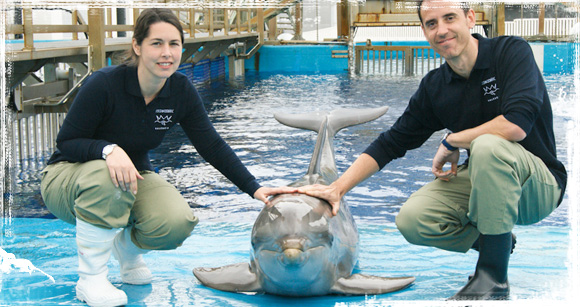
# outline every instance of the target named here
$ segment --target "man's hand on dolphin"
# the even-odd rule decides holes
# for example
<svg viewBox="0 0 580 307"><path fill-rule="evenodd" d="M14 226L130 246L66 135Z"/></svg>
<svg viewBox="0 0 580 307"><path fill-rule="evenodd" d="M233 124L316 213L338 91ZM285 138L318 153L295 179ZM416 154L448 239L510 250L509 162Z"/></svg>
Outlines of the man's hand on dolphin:
<svg viewBox="0 0 580 307"><path fill-rule="evenodd" d="M278 187L274 188L266 187L260 187L254 194L254 198L260 200L266 204L266 205L270 205L269 197L272 196L279 194L293 193L297 193L299 189L292 187Z"/></svg>
<svg viewBox="0 0 580 307"><path fill-rule="evenodd" d="M332 184L328 186L324 185L317 184L304 186L298 188L298 192L314 197L320 198L325 200L331 205L332 209L332 215L335 216L337 215L340 207L341 194L337 188Z"/></svg>

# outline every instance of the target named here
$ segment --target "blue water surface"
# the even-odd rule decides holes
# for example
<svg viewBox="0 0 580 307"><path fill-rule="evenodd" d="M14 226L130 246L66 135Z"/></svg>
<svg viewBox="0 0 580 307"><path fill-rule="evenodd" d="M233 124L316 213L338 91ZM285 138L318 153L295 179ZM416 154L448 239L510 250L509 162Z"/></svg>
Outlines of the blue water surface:
<svg viewBox="0 0 580 307"><path fill-rule="evenodd" d="M353 189L346 196L359 227L361 243L358 269L361 273L384 276L414 276L418 279L410 288L390 294L370 297L331 296L308 298L289 298L267 295L233 294L210 289L201 285L190 272L194 267L203 266L213 267L248 261L249 257L251 227L263 204L242 193L200 157L179 127L169 132L162 146L151 153L151 157L160 174L179 189L201 221L185 244L176 250L150 253L144 256L155 276L151 286L133 286L121 284L118 263L112 259L110 277L114 284L128 293L130 306L286 306L300 304L318 306L382 306L405 302L430 302L423 305L441 304L465 284L476 263L478 253L471 251L465 254L454 253L408 244L395 227L394 220L401 205L415 190L433 179L431 161L442 133L436 133L424 146L389 164L382 171ZM336 160L339 172L343 172L380 132L388 128L404 110L409 99L419 84L420 78L350 77L346 75L259 75L198 86L215 127L264 186L277 186L289 184L305 173L314 147L315 133L286 127L276 122L272 115L276 112L298 113L346 108L369 108L387 105L391 108L384 116L370 123L345 129L335 137ZM20 161L9 217L2 220L1 248L21 259L28 259L40 270L54 278L54 282L39 271L28 273L14 270L1 276L0 305L82 305L74 296L77 263L74 227L53 218L45 208L40 197L38 172L44 166L45 158ZM565 301L570 291L569 252L570 227L567 195L561 206L542 222L531 226L517 226L514 231L518 237L518 244L510 262L510 279L513 301L553 300ZM568 166L568 138L573 102L573 80L570 75L545 76L553 103L556 138L559 158Z"/></svg>

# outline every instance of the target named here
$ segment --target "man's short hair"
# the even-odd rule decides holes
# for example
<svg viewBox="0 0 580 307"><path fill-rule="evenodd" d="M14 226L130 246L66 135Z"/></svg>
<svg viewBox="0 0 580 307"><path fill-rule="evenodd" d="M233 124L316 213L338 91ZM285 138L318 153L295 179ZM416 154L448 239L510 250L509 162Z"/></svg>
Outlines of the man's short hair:
<svg viewBox="0 0 580 307"><path fill-rule="evenodd" d="M423 20L421 14L421 8L424 1L425 0L418 0L417 3L417 10L418 16L420 20L420 23L423 24ZM462 1L461 3L460 1L460 6L463 10L466 16L470 9L469 3Z"/></svg>

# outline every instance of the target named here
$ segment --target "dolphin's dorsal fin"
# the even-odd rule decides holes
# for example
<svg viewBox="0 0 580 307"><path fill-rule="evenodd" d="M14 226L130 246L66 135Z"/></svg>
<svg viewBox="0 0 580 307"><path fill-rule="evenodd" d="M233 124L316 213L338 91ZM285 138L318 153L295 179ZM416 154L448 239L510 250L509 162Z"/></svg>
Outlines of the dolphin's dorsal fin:
<svg viewBox="0 0 580 307"><path fill-rule="evenodd" d="M285 125L292 127L314 131L318 133L317 140L307 174L321 174L327 178L332 174L336 177L336 168L334 160L334 150L332 145L332 141L337 132L344 128L368 122L376 119L386 113L388 107L384 107L365 109L338 109L328 112L317 112L298 114L278 113L274 114L276 120Z"/></svg>
<svg viewBox="0 0 580 307"><path fill-rule="evenodd" d="M239 263L215 268L194 268L193 273L200 282L204 285L219 290L231 292L263 292L255 274L251 269L249 263Z"/></svg>
<svg viewBox="0 0 580 307"><path fill-rule="evenodd" d="M397 291L407 287L416 280L414 277L404 277L390 278L366 275L362 274L354 274L347 278L342 278L338 279L335 285L331 288L331 292L335 294L350 295L371 295L382 294Z"/></svg>

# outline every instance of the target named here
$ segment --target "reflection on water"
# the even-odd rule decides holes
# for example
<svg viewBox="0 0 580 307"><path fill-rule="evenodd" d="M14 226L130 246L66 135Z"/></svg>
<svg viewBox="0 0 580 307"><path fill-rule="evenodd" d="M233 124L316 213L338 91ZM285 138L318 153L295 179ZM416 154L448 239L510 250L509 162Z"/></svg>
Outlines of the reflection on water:
<svg viewBox="0 0 580 307"><path fill-rule="evenodd" d="M342 130L335 138L336 158L339 172L343 172L378 134L389 127L404 110L410 97L419 85L420 78L350 77L346 74L336 75L265 75L250 75L232 82L215 83L199 88L210 116L217 130L236 152L249 169L263 185L272 186L286 185L302 176L306 170L313 150L316 136L314 132L298 130L281 125L272 117L275 112L299 113L340 108L370 108L387 105L391 107L384 116L372 122ZM252 222L261 208L261 203L242 193L226 179L199 157L181 129L177 128L169 132L163 144L151 153L151 158L161 174L180 190L202 220L237 222ZM436 133L422 148L410 152L403 158L393 161L380 172L348 193L347 197L353 213L359 222L383 222L392 223L401 205L412 192L433 179L430 171L431 161L442 133ZM15 217L47 217L51 215L45 210L40 197L38 172L46 161L26 161L17 175L11 214ZM546 76L552 101L559 158L567 165L567 142L566 137L573 100L573 76ZM567 225L567 198L564 204L542 223L550 225Z"/></svg>

